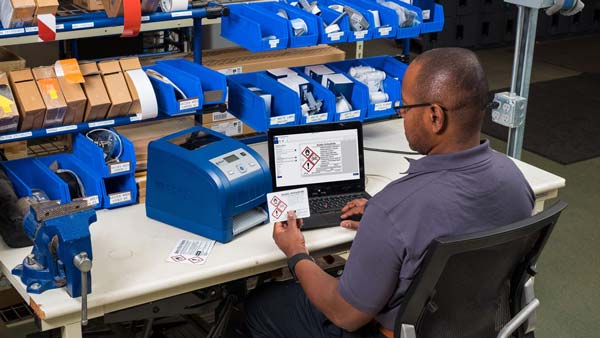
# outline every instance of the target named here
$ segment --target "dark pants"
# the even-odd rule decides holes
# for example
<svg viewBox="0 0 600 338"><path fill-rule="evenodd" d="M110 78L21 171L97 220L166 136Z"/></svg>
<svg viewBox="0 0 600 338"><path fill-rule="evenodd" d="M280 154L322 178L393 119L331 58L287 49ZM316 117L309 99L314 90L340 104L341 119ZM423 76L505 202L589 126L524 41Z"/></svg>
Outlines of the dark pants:
<svg viewBox="0 0 600 338"><path fill-rule="evenodd" d="M253 338L328 338L332 337L347 338L384 338L374 325L369 324L354 332L348 332L338 327L328 320L309 300L299 283L271 283L263 285L252 292L245 303L246 321L247 326L251 333Z"/></svg>

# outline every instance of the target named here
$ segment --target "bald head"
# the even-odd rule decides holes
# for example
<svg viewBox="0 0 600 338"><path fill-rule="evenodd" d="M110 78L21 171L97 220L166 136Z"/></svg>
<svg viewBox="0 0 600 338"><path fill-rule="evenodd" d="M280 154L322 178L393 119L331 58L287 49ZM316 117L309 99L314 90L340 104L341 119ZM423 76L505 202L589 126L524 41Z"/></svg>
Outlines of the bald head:
<svg viewBox="0 0 600 338"><path fill-rule="evenodd" d="M429 107L413 108L402 111L404 117L405 131L412 148L424 154L440 152L449 152L467 148L479 142L481 125L490 99L489 90L486 77L479 59L472 51L460 48L441 48L428 51L418 56L409 66L404 77L402 87L402 99L405 105L424 103L432 103Z"/></svg>

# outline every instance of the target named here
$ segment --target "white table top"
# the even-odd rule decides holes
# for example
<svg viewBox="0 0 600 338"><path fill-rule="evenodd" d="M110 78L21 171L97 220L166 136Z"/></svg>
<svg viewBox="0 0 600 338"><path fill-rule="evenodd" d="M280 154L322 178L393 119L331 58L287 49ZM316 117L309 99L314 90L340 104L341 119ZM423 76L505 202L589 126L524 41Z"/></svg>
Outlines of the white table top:
<svg viewBox="0 0 600 338"><path fill-rule="evenodd" d="M169 263L165 260L179 239L201 239L201 237L147 218L144 205L136 205L110 211L104 210L98 211L98 221L90 226L94 259L92 273L92 293L88 298L88 312L90 318L133 306L274 269L285 265L285 257L277 248L272 239L272 225L263 225L246 232L227 244L216 244L204 265L197 266ZM10 274L10 269L20 263L29 252L31 248L10 249L0 240L0 268L23 297L36 311L42 320L43 330L77 322L80 318L80 299L70 298L64 289L51 290L39 295L28 295L19 279ZM365 169L367 176L367 191L371 194L378 192L391 180L399 177L409 166L403 155L365 151ZM409 151L401 120L395 120L364 126L364 146ZM306 242L312 252L350 243L356 232L341 228L328 228L305 232ZM542 195L565 186L565 180L557 176L519 161L515 161L531 185L536 194ZM266 143L253 145L264 157L267 152Z"/></svg>

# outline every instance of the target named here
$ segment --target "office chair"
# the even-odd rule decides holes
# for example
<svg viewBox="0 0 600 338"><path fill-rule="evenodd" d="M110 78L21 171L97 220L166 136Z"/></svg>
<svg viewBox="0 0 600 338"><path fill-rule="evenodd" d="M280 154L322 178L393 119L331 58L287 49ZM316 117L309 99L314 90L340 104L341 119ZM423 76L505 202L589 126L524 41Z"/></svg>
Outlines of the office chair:
<svg viewBox="0 0 600 338"><path fill-rule="evenodd" d="M562 211L567 205L564 201L558 201L546 210L525 220L489 231L457 236L442 237L433 241L426 254L420 270L404 298L395 322L394 338L496 338L523 337L532 338L535 327L535 310L540 305L533 292L533 284L536 262Z"/></svg>

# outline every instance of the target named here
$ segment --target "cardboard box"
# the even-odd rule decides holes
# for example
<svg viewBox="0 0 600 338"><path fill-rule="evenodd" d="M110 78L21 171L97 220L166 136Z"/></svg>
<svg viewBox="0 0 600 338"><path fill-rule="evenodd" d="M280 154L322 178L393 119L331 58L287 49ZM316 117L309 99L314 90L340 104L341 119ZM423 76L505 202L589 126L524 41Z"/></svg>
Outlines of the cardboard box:
<svg viewBox="0 0 600 338"><path fill-rule="evenodd" d="M11 88L9 84L8 78L6 73L2 72L0 75L0 134L10 132L16 131L18 129L19 117L19 113L15 101Z"/></svg>
<svg viewBox="0 0 600 338"><path fill-rule="evenodd" d="M0 72L5 72L7 73L15 70L19 70L24 69L26 65L26 61L6 48L0 46Z"/></svg>
<svg viewBox="0 0 600 338"><path fill-rule="evenodd" d="M230 113L228 112L213 112L215 113L210 113L202 114L202 124L204 125L213 123L217 122L221 122L227 120L235 119L236 117Z"/></svg>
<svg viewBox="0 0 600 338"><path fill-rule="evenodd" d="M34 26L37 22L37 16L43 14L56 14L59 4L57 0L35 0L36 4L36 9L33 22Z"/></svg>
<svg viewBox="0 0 600 338"><path fill-rule="evenodd" d="M32 74L31 69L28 68L23 70L13 71L9 73L9 77L13 92L14 98L15 96L20 116L20 123L19 130L28 130L39 129L43 127L46 113L46 107Z"/></svg>
<svg viewBox="0 0 600 338"><path fill-rule="evenodd" d="M92 11L100 10L104 10L104 6L103 5L102 0L73 0L73 4L74 4L85 9Z"/></svg>
<svg viewBox="0 0 600 338"><path fill-rule="evenodd" d="M83 122L87 101L86 96L82 88L81 84L69 82L65 77L58 77L58 82L63 93L67 106L67 110L64 119L64 124L75 124Z"/></svg>
<svg viewBox="0 0 600 338"><path fill-rule="evenodd" d="M285 68L317 64L322 64L337 61L345 60L345 52L334 47L323 45L317 46L282 50L259 53L253 53L247 50L240 48L231 48L208 51L203 51L203 65L226 74L244 73L258 71L275 68Z"/></svg>
<svg viewBox="0 0 600 338"><path fill-rule="evenodd" d="M101 120L105 118L111 105L111 102L98 68L95 62L88 63L80 63L80 68L85 80L83 87L87 100L87 102L84 114L84 121L90 121Z"/></svg>
<svg viewBox="0 0 600 338"><path fill-rule="evenodd" d="M5 29L23 27L32 25L36 8L35 0L0 0L0 21Z"/></svg>
<svg viewBox="0 0 600 338"><path fill-rule="evenodd" d="M213 123L207 124L203 124L203 127L216 131L231 137L236 136L242 136L256 133L256 131L238 119L231 119L233 120L228 120L220 122Z"/></svg>
<svg viewBox="0 0 600 338"><path fill-rule="evenodd" d="M115 117L128 115L132 102L132 98L129 92L129 89L121 69L119 61L106 61L98 63L98 67L102 76L106 88L112 104L107 114L107 118L111 118Z"/></svg>
<svg viewBox="0 0 600 338"><path fill-rule="evenodd" d="M54 67L50 66L41 67L33 68L32 71L41 95L46 106L46 114L44 122L44 127L50 127L62 125L64 120L65 114L67 110L67 105L61 89L55 74Z"/></svg>
<svg viewBox="0 0 600 338"><path fill-rule="evenodd" d="M122 70L132 99L132 103L129 110L128 115L133 115L138 114L142 112L141 107L139 95L132 80L126 72L129 70L141 69L141 65L139 59L136 57L129 58L124 58L119 61Z"/></svg>

